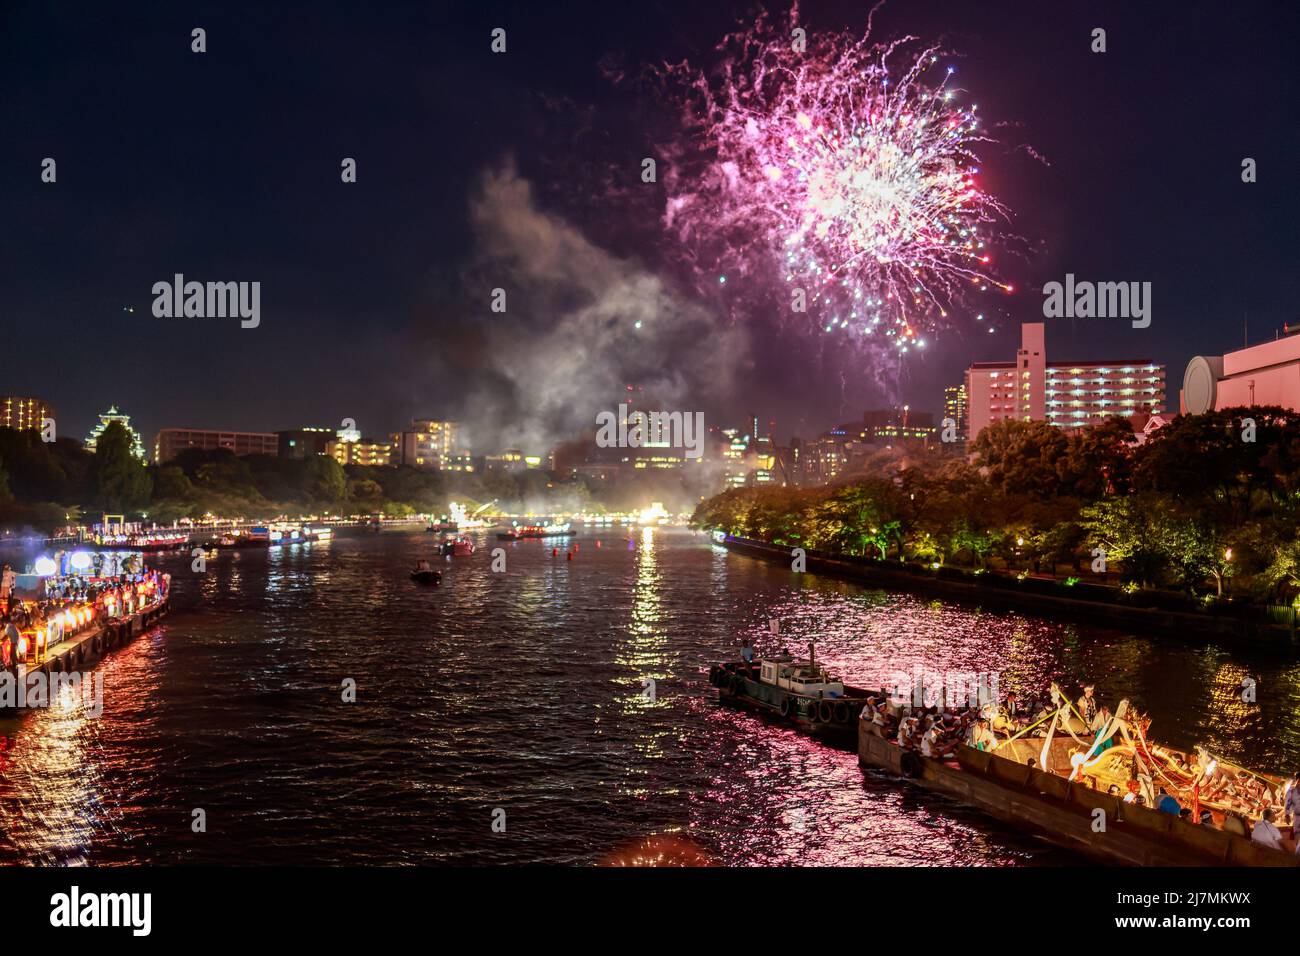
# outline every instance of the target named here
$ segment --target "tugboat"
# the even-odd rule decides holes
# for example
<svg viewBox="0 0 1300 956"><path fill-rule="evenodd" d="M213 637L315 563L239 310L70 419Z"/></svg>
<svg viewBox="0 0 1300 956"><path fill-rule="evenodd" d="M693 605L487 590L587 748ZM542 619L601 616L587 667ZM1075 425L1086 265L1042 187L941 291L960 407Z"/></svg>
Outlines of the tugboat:
<svg viewBox="0 0 1300 956"><path fill-rule="evenodd" d="M856 744L859 715L869 694L865 689L847 685L816 662L814 645L809 643L809 657L806 661L792 659L788 652L754 661L741 660L714 665L710 670L710 683L718 688L720 702L790 721L805 732L851 746Z"/></svg>

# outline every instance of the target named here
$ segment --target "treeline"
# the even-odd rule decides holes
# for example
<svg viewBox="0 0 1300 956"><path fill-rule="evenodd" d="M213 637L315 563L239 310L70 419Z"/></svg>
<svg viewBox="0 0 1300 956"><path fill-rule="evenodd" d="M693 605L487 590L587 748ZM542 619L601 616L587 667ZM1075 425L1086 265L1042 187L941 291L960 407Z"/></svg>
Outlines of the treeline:
<svg viewBox="0 0 1300 956"><path fill-rule="evenodd" d="M827 488L734 488L701 504L694 516L695 525L781 544L896 560L1033 572L1065 571L1084 580L1099 580L1101 570L1130 587L1171 589L1273 602L1293 600L1300 589L1300 415L1278 407L1254 407L1177 417L1139 444L1126 421L1115 417L1089 429L1066 431L1043 422L1002 421L984 429L968 449L970 455L882 468Z"/></svg>
<svg viewBox="0 0 1300 956"><path fill-rule="evenodd" d="M458 473L400 467L342 466L332 458L318 455L302 460L283 460L273 456L235 456L227 450L189 450L163 466L149 466L130 455L130 435L119 423L112 423L102 432L93 455L72 439L44 443L37 432L0 429L0 525L49 530L72 521L94 522L103 512L164 523L211 514L229 518L260 518L330 513L349 515L380 514L391 516L446 512L449 501L498 504L491 510L543 513L600 510L602 498L618 505L644 496L627 488L611 494L597 482L580 478L561 479L545 471Z"/></svg>

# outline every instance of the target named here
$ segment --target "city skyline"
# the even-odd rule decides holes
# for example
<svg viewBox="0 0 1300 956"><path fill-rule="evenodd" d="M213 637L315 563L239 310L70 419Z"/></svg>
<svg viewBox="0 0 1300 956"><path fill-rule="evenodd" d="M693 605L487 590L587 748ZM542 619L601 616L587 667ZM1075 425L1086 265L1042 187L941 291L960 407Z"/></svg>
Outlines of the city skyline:
<svg viewBox="0 0 1300 956"><path fill-rule="evenodd" d="M1017 290L977 321L973 308L901 365L804 337L751 309L729 321L724 303L689 293L648 228L662 216L662 194L639 182L640 159L663 148L661 111L620 80L656 57L701 54L699 37L719 35L735 14L693 9L647 20L614 11L514 15L518 42L494 59L486 39L495 23L487 14L433 13L409 4L381 16L322 6L308 44L292 22L267 14L254 36L234 18L213 15L208 53L190 52L189 29L157 6L138 31L91 15L61 24L58 44L76 53L74 69L54 75L43 14L20 8L7 35L33 37L3 61L31 93L9 105L16 137L2 180L11 226L0 235L0 252L12 267L0 281L14 350L34 352L51 327L99 345L61 356L62 377L24 366L11 369L5 392L44 396L80 435L109 403L130 410L147 435L167 425L255 430L275 416L288 428L314 420L403 421L435 408L479 431L505 430L497 446L557 436L588 412L574 396L669 370L679 407L703 408L713 421L738 420L763 392L765 417L802 436L859 408L899 404L939 412L942 392L969 364L1012 352L1020 323L1042 318L1042 287L1067 275L1152 282L1154 318L1146 330L1107 318L1048 320L1053 351L1074 360L1140 353L1178 370L1195 354L1217 354L1294 321L1296 198L1283 172L1298 143L1290 124L1259 125L1249 113L1284 115L1294 84L1273 82L1267 68L1287 31L1262 18L1235 18L1210 35L1162 24L1157 13L1118 7L1061 14L1021 4L996 23L959 3L880 8L877 33L920 33L951 45L960 88L998 123L984 170L1028 246L1002 262ZM248 329L236 319L154 318L152 286L179 273L200 281L260 281L261 323ZM314 99L287 77L268 104L250 77L288 51L303 74L315 75L345 45L356 67ZM597 360L575 364L563 345L583 321L570 310L573 298L603 302L616 327L600 337ZM523 223L614 284L593 286L573 268L546 276L516 227ZM108 68L142 96L120 97L114 111L81 81ZM1100 16L1123 41L1101 55L1066 43ZM862 19L863 13L834 2L804 7L812 31ZM1212 126L1223 147L1190 163L1181 146L1188 130ZM474 105L435 95L470 80L496 120L483 122ZM212 107L207 125L185 132L156 118ZM401 133L384 127L389 89L406 90ZM1053 67L1010 76L1002 66L1029 51ZM445 41L435 62L406 46L431 31ZM640 282L653 292L634 307L609 293ZM643 226L621 230L609 212L646 209ZM512 312L494 317L490 291L509 286ZM584 198L567 187L579 172L601 185ZM1159 42L1167 68L1149 76L1150 44ZM59 159L57 182L41 182L41 159ZM340 182L339 162L356 158L357 182ZM1258 181L1241 182L1242 158L1258 162ZM146 145L162 134L176 150L156 156ZM437 133L451 123L460 131L455 151ZM387 42L404 52L380 58L371 52ZM173 415L151 408L162 393ZM574 137L584 152L572 166Z"/></svg>

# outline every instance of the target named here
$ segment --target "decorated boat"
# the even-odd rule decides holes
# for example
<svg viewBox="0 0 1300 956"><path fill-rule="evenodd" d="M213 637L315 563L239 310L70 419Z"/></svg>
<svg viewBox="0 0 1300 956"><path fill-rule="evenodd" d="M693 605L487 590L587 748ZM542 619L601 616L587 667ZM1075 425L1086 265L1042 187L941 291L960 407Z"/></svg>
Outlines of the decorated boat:
<svg viewBox="0 0 1300 956"><path fill-rule="evenodd" d="M1019 828L1029 828L1051 842L1110 863L1147 866L1196 865L1299 866L1292 827L1280 824L1280 812L1285 784L1280 778L1256 773L1214 758L1202 749L1191 755L1151 743L1146 736L1150 721L1123 701L1095 733L1076 734L1067 723L1081 717L1054 687L1055 712L998 739L986 750L959 744L944 756L926 756L916 749L901 746L889 731L868 719L860 720L858 743L860 765L884 770L970 805ZM1284 843L1281 851L1250 840L1251 831L1266 808L1275 811ZM1159 809L1165 796L1177 802L1188 814Z"/></svg>
<svg viewBox="0 0 1300 956"><path fill-rule="evenodd" d="M501 540L514 540L567 537L575 536L576 532L571 529L570 522L552 523L544 525L530 525L513 527L497 533L497 538Z"/></svg>

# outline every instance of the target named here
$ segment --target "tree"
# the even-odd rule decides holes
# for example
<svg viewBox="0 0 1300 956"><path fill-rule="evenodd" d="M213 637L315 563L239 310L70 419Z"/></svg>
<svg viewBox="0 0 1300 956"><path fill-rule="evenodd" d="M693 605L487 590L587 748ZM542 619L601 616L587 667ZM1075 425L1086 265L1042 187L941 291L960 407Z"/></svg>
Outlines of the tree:
<svg viewBox="0 0 1300 956"><path fill-rule="evenodd" d="M1057 469L1063 488L1076 497L1086 500L1096 500L1108 494L1124 494L1129 490L1133 465L1133 450L1137 446L1131 424L1122 417L1112 416L1093 426L1073 430L1068 434L1065 455L1057 461Z"/></svg>
<svg viewBox="0 0 1300 956"><path fill-rule="evenodd" d="M1021 421L1004 419L989 425L981 431L971 447L991 486L1002 492L1026 497L1049 498L1061 493L1062 483L1057 464L1066 456L1068 441L1062 430L1044 421Z"/></svg>
<svg viewBox="0 0 1300 956"><path fill-rule="evenodd" d="M128 513L138 511L150 502L151 482L144 464L132 455L132 439L126 428L120 422L110 422L99 436L90 469L91 497L90 504L109 513Z"/></svg>
<svg viewBox="0 0 1300 956"><path fill-rule="evenodd" d="M318 454L307 458L304 474L304 489L310 501L333 505L342 501L347 493L347 479L343 467L331 456Z"/></svg>
<svg viewBox="0 0 1300 956"><path fill-rule="evenodd" d="M1125 577L1143 585L1156 585L1169 564L1169 553L1164 524L1157 515L1163 508L1157 500L1126 496L1107 499L1082 508L1080 524L1086 533L1090 551L1101 547L1108 565L1121 561Z"/></svg>

